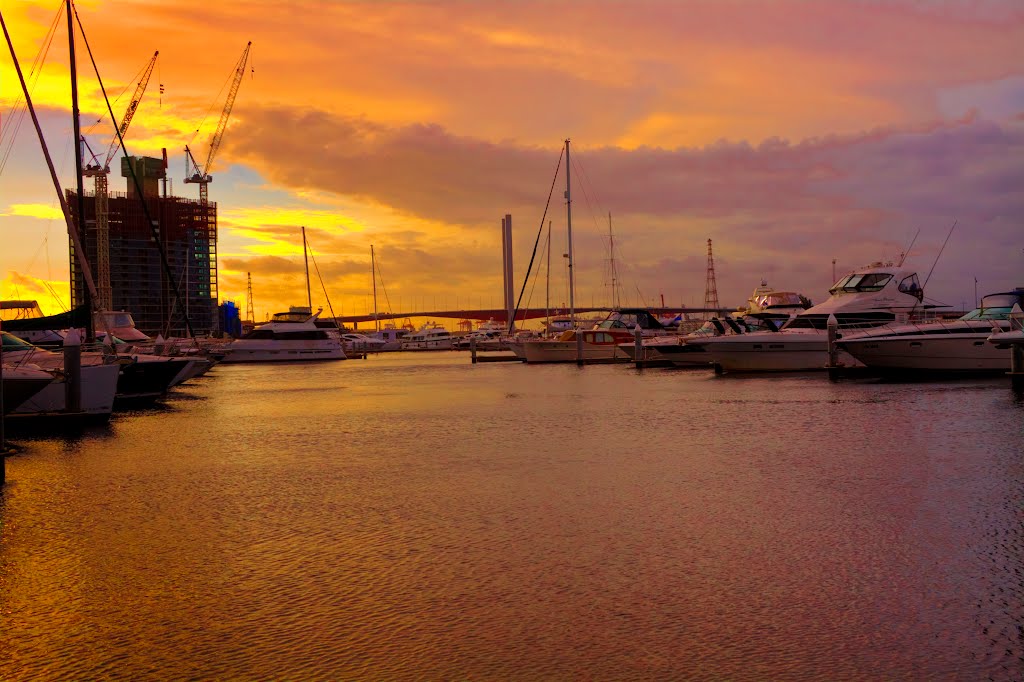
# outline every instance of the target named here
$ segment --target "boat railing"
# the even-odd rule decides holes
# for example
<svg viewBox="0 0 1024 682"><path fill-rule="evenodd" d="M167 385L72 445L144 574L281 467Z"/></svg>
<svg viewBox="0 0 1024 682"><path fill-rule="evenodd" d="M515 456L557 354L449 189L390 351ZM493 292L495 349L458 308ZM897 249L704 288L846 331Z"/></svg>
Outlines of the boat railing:
<svg viewBox="0 0 1024 682"><path fill-rule="evenodd" d="M882 324L866 322L862 323L854 322L844 322L841 327L840 332L845 335L849 335L861 332L870 332L874 335L882 335L889 334L898 335L905 332L909 326L924 332L952 333L964 330L964 321L956 319L950 319L938 317L933 317L926 319L918 319L907 322L893 321ZM995 318L969 320L979 328L996 329L1003 329L1008 325L1006 320Z"/></svg>

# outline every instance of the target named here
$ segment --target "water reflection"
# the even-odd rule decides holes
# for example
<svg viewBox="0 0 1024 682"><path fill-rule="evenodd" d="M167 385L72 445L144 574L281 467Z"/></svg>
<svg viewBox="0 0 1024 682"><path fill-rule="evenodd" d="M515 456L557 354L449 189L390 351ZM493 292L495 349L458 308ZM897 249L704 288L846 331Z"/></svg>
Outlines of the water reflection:
<svg viewBox="0 0 1024 682"><path fill-rule="evenodd" d="M289 368L225 366L161 410L117 418L105 432L71 442L39 438L8 465L10 483L0 497L0 579L4 631L13 635L0 653L0 678L264 678L699 679L1021 678L1022 665L1024 456L1020 402L999 382L913 385L830 383L821 376L719 379L706 372L637 372L625 367L470 365L464 355L441 353Z"/></svg>

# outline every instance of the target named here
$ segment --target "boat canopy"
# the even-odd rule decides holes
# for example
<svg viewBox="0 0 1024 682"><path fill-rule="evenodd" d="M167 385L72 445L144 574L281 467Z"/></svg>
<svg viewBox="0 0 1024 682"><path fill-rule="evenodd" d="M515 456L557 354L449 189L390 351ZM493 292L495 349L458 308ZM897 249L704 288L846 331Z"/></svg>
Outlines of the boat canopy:
<svg viewBox="0 0 1024 682"><path fill-rule="evenodd" d="M651 329L660 330L666 328L652 313L644 309L623 309L612 313L607 318L596 325L594 329L627 329L631 330L638 326L642 329L651 330Z"/></svg>
<svg viewBox="0 0 1024 682"><path fill-rule="evenodd" d="M960 320L1007 320L1015 304L1024 305L1024 288L1018 288L1011 292L991 294L983 297L981 302L980 307L962 316Z"/></svg>
<svg viewBox="0 0 1024 682"><path fill-rule="evenodd" d="M87 326L90 315L88 308L84 305L67 312L56 315L23 319L4 320L2 324L3 328L9 331L33 331L60 330L74 328L83 328Z"/></svg>

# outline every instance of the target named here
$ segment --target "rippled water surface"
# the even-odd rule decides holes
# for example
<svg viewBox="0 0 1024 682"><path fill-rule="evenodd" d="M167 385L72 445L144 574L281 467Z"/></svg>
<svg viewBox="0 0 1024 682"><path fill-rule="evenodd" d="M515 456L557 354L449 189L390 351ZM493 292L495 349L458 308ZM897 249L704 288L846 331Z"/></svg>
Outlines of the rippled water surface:
<svg viewBox="0 0 1024 682"><path fill-rule="evenodd" d="M325 365L223 366L169 398L164 408L116 416L109 426L77 439L23 438L24 451L7 462L8 483L0 495L0 679L413 679L546 680L1024 679L1024 405L1003 380L918 384L830 383L821 375L717 379L707 371L635 370L626 366L471 365L466 354L400 354Z"/></svg>

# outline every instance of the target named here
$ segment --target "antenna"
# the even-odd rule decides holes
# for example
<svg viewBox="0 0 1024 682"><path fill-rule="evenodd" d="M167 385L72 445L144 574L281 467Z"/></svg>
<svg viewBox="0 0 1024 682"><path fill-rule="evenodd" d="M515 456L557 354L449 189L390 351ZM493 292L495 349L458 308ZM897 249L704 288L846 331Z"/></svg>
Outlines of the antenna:
<svg viewBox="0 0 1024 682"><path fill-rule="evenodd" d="M937 263L943 252L945 247L955 228L958 221L954 219L954 222L937 256L922 286L922 289L926 288L928 283Z"/></svg>
<svg viewBox="0 0 1024 682"><path fill-rule="evenodd" d="M917 238L920 233L920 228L918 228L916 233L910 244L901 254L898 262L896 267L902 267L903 264L906 257L910 252Z"/></svg>

